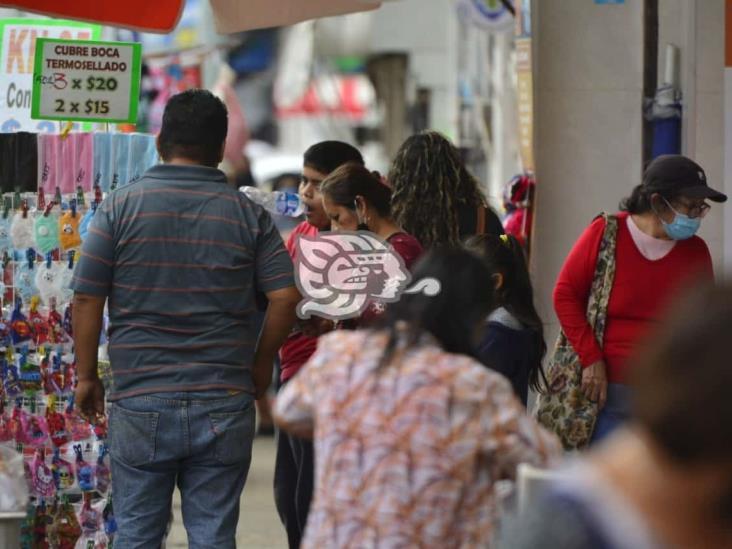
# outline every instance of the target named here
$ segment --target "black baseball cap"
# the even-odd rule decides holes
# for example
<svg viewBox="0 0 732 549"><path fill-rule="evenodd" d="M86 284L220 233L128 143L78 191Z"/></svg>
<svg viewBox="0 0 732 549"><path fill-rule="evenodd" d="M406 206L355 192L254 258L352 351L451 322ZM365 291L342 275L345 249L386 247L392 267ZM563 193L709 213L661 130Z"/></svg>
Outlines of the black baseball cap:
<svg viewBox="0 0 732 549"><path fill-rule="evenodd" d="M708 187L706 173L697 163L682 155L661 155L653 160L648 166L644 175L643 185L652 190L660 193L669 192L693 199L706 199L720 203L727 201L727 195Z"/></svg>

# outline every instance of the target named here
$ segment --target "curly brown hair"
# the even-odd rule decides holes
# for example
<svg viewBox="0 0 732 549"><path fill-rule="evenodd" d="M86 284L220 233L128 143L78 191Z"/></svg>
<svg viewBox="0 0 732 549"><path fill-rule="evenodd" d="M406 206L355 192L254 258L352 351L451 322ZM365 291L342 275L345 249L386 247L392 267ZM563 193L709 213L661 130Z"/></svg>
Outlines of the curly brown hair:
<svg viewBox="0 0 732 549"><path fill-rule="evenodd" d="M389 173L388 179L394 190L392 197L392 213L395 219L404 230L418 239L425 248L441 245L459 246L461 241L459 228L458 207L475 208L488 204L478 182L467 170L458 150L449 140L439 133L430 131L414 135L407 139L398 151Z"/></svg>

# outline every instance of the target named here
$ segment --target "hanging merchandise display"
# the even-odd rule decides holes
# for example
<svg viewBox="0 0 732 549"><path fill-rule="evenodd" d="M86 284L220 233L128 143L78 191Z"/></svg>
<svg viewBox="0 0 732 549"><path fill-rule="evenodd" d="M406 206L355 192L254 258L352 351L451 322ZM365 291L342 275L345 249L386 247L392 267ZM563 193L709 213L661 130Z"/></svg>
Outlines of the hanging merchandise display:
<svg viewBox="0 0 732 549"><path fill-rule="evenodd" d="M158 160L154 136L139 134L75 133L63 134L24 134L23 141L2 139L15 154L24 154L26 162L13 162L13 173L4 176L2 208L0 212L0 260L3 268L0 283L0 448L23 460L30 498L21 538L21 548L52 547L111 547L116 528L111 502L111 482L106 417L92 425L81 415L74 403L76 372L73 344L71 280L81 244L106 193L140 178ZM30 170L36 182L31 189L23 170ZM105 372L99 372L103 380L108 378ZM24 181L19 188L13 181Z"/></svg>

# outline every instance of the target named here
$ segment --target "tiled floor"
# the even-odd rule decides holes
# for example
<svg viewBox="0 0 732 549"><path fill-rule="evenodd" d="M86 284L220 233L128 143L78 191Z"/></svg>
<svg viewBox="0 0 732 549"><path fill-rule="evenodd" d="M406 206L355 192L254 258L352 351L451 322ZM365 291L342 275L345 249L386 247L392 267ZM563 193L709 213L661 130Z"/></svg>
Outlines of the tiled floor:
<svg viewBox="0 0 732 549"><path fill-rule="evenodd" d="M284 530L279 520L273 501L272 483L275 454L274 438L263 438L257 437L255 441L252 464L247 482L242 497L240 521L237 532L237 544L239 548L250 549L287 549L287 543ZM186 533L181 520L179 497L177 491L174 501L174 523L165 549L179 549L187 547Z"/></svg>

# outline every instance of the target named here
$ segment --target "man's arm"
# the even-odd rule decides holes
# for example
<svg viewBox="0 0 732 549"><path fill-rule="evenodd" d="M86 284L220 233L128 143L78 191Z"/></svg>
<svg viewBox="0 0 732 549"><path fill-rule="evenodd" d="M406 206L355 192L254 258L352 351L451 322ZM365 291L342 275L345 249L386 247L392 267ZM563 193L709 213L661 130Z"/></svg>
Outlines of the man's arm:
<svg viewBox="0 0 732 549"><path fill-rule="evenodd" d="M75 401L82 416L93 419L104 413L104 388L98 376L97 366L99 339L103 324L103 314L106 297L80 293L75 293L73 304L73 322L74 344L76 356L77 382L75 393Z"/></svg>
<svg viewBox="0 0 732 549"><path fill-rule="evenodd" d="M278 351L293 327L296 319L295 308L302 297L294 286L274 290L266 293L269 303L261 333L255 353L252 374L256 391L256 398L263 396L271 383L273 370L273 364Z"/></svg>

